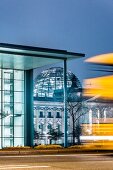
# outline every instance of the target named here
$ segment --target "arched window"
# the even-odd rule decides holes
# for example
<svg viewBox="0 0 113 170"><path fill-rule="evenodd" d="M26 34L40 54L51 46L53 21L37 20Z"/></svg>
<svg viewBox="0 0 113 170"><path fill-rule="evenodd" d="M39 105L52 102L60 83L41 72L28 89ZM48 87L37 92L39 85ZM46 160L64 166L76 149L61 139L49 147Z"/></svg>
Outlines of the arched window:
<svg viewBox="0 0 113 170"><path fill-rule="evenodd" d="M44 126L42 123L39 125L39 129L43 130Z"/></svg>
<svg viewBox="0 0 113 170"><path fill-rule="evenodd" d="M52 129L52 125L50 124L49 123L47 127L49 130Z"/></svg>

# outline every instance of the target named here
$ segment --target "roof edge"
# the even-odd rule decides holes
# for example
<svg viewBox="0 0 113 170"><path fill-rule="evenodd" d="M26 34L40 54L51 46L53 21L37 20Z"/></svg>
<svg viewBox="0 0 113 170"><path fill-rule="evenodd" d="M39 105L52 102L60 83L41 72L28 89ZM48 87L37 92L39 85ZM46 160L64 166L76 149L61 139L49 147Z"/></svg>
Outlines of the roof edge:
<svg viewBox="0 0 113 170"><path fill-rule="evenodd" d="M54 49L50 48L46 48L33 46L20 45L16 44L2 43L0 43L0 47L13 49L24 50L36 51L43 52L55 53L69 55L83 57L85 57L85 54L84 53L80 53L70 52L66 50Z"/></svg>

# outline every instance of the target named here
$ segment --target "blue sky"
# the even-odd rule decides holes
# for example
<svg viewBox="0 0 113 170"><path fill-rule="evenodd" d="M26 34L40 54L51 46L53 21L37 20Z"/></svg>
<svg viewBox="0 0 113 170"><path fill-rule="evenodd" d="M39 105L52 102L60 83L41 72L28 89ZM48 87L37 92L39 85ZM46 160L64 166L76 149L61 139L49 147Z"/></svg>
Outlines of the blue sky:
<svg viewBox="0 0 113 170"><path fill-rule="evenodd" d="M60 49L64 49L70 51L84 53L86 54L86 58L89 57L100 54L105 53L113 52L113 0L9 0L0 0L0 42L18 44L29 45L43 47L53 48ZM89 76L89 71L86 64L83 62L83 58L69 63L68 68L74 73L78 76L81 81L85 78Z"/></svg>

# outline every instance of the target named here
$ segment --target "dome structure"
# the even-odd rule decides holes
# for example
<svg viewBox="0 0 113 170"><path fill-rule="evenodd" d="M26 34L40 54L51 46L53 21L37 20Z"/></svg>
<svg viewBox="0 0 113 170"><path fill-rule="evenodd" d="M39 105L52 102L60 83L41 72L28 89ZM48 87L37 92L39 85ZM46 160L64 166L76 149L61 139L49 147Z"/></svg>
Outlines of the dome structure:
<svg viewBox="0 0 113 170"><path fill-rule="evenodd" d="M37 76L35 79L34 84L34 97L37 98L55 98L59 93L60 98L64 97L63 96L64 87L62 86L64 86L63 75L63 68L61 67L54 67L47 69L43 71L38 75ZM81 84L79 80L72 72L68 71L67 72L67 89L71 88L72 89L76 88L77 89L81 89Z"/></svg>

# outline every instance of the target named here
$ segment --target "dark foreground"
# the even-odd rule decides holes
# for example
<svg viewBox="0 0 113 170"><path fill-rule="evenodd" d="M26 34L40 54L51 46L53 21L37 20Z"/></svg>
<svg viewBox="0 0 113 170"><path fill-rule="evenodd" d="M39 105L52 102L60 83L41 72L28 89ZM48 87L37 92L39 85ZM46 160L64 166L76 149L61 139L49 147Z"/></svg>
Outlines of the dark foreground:
<svg viewBox="0 0 113 170"><path fill-rule="evenodd" d="M32 155L14 156L0 156L0 170L4 170L2 169L9 170L49 170L113 170L113 156L111 156L104 154L70 154L66 155L66 154L64 155Z"/></svg>

